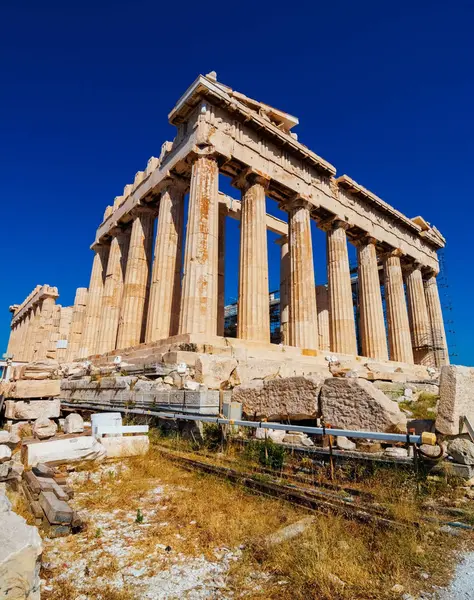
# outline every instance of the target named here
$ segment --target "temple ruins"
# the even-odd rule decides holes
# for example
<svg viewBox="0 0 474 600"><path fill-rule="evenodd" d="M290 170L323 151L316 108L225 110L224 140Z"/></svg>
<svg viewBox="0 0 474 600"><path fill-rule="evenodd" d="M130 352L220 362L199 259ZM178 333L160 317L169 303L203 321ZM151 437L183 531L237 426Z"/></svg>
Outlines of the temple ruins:
<svg viewBox="0 0 474 600"><path fill-rule="evenodd" d="M419 215L410 219L346 175L336 176L336 168L299 142L293 130L299 119L248 97L217 81L215 72L197 78L169 113L169 122L177 128L175 140L163 144L158 158L153 157L107 209L91 247L94 254L89 287L78 288L74 307L61 308L56 304L57 288L38 285L22 304L10 307L13 314L8 354L24 362L53 357L61 362L123 354L131 358L135 349L150 349L150 354L186 348L208 354L228 354L229 345L246 358L291 358L294 363L323 360L327 354L390 363L439 368L449 363L447 344L437 283L439 268L437 253L446 243L440 232ZM224 336L225 218L240 219L240 254L236 340ZM280 344L270 344L269 291L267 229L280 235ZM327 234L327 274L314 272L311 220ZM347 244L357 246L358 299L355 311ZM229 177L240 193L240 201L219 191L219 173ZM288 215L287 222L266 213L266 199L272 199ZM189 193L186 229L184 206Z"/></svg>

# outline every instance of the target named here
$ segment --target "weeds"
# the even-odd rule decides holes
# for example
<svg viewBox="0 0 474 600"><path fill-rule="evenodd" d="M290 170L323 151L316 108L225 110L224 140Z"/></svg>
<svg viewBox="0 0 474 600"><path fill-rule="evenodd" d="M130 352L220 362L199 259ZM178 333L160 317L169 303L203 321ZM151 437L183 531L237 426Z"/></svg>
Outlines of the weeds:
<svg viewBox="0 0 474 600"><path fill-rule="evenodd" d="M421 392L416 401L404 401L399 404L400 408L410 412L415 419L433 419L436 413L436 408L439 397L437 394L426 392Z"/></svg>

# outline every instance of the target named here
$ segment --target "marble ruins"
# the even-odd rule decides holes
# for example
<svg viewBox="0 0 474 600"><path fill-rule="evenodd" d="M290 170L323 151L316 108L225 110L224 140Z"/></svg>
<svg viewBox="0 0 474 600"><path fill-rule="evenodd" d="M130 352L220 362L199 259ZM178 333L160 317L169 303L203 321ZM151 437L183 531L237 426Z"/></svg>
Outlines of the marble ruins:
<svg viewBox="0 0 474 600"><path fill-rule="evenodd" d="M74 307L62 308L56 304L57 288L38 285L22 304L10 307L13 314L8 354L24 362L53 357L60 362L96 357L133 356L135 351L149 354L185 350L226 356L232 346L235 358L293 359L291 375L301 375L296 365L327 360L328 353L364 362L440 368L449 361L437 280L439 269L437 253L446 243L438 229L419 216L410 219L346 175L336 176L336 168L303 145L292 131L299 119L248 97L218 82L214 72L196 79L169 114L169 122L178 129L174 141L163 143L159 158L151 157L147 165L107 208L92 245L94 255L89 288L78 288ZM225 217L240 219L240 256L238 298L237 340L224 337ZM279 233L281 252L280 272L281 344L270 344L267 230ZM315 280L326 280L326 274L314 273L311 222L327 233L327 285L315 285ZM347 244L357 246L359 294L355 311ZM228 176L240 193L240 201L219 192L219 174ZM275 201L288 216L287 222L266 213L266 198ZM185 195L189 194L186 230L184 213Z"/></svg>

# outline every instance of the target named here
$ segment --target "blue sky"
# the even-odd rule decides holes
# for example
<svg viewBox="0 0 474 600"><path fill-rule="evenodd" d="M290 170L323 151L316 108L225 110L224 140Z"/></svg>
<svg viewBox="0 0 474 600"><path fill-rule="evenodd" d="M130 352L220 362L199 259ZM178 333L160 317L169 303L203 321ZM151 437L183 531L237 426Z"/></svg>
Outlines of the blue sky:
<svg viewBox="0 0 474 600"><path fill-rule="evenodd" d="M92 256L89 246L106 207L153 155L158 156L162 142L175 136L166 115L197 74L216 70L219 80L244 93L300 117L299 139L327 160L409 216L421 215L437 226L449 241L443 255L447 285L441 289L452 307L445 315L455 363L474 364L473 274L472 205L474 63L474 4L470 2L351 2L222 2L165 3L143 1L17 2L5 0L0 8L0 169L2 277L0 287L0 352L5 350L9 332L9 304L21 302L38 282L58 286L63 306L72 304L76 287L88 285ZM229 253L226 298L236 297L238 224L230 222L227 231ZM314 246L317 282L324 283L324 236L315 231ZM270 287L278 286L278 247L270 242Z"/></svg>

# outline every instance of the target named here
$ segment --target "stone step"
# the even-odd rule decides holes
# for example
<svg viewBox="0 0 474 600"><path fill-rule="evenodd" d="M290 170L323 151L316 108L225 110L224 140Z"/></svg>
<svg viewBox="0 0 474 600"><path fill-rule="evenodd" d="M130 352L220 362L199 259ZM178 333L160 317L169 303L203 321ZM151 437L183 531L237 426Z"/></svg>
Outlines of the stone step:
<svg viewBox="0 0 474 600"><path fill-rule="evenodd" d="M40 493L39 502L50 524L56 524L60 525L69 524L72 522L73 514L72 508L64 501L58 499L52 491L44 491Z"/></svg>

